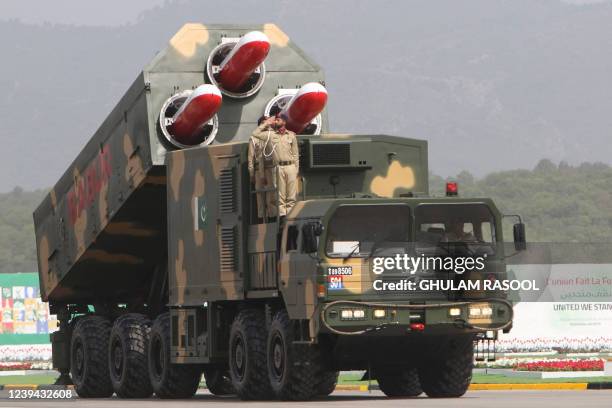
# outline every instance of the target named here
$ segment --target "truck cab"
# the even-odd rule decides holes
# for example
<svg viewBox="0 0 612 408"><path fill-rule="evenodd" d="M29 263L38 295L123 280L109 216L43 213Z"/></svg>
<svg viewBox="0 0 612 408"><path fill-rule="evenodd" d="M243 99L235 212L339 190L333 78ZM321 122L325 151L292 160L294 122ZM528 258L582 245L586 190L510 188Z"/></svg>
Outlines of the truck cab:
<svg viewBox="0 0 612 408"><path fill-rule="evenodd" d="M470 316L467 303L457 306L456 315L440 313L439 309L414 307L409 314L382 305L450 302L490 299L505 299L505 294L496 291L443 289L427 283L461 279L466 280L505 279L506 274L500 213L490 199L429 198L399 198L395 199L363 198L359 199L316 200L301 202L291 214L283 230L279 273L281 290L292 288L285 296L287 301L290 313L295 308L331 302L335 305L318 315L321 333L351 333L355 331L369 334L386 332L416 328L420 335L445 331L459 333L477 332L470 323L481 325L484 316ZM492 314L482 328L508 327L511 315L504 301L491 306ZM439 260L444 259L471 259L482 263L468 268L455 264L455 269L445 270ZM309 285L303 284L316 269L316 280ZM304 285L306 293L300 296L293 288ZM413 290L406 287L412 282Z"/></svg>

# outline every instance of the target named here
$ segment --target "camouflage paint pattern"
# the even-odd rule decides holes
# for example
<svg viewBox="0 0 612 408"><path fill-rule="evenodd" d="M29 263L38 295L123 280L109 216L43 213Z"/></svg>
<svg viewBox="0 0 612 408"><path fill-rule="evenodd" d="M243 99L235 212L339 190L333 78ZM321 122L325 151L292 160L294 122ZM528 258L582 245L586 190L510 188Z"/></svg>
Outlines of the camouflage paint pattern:
<svg viewBox="0 0 612 408"><path fill-rule="evenodd" d="M245 250L244 232L246 228L243 209L246 199L243 194L245 177L243 172L246 168L239 164L246 164L246 143L228 143L201 148L176 151L168 155L168 187L167 206L169 269L169 288L170 304L177 306L199 306L205 301L228 300L237 300L244 298L244 257L240 256ZM224 179L230 184L223 184L220 179L227 176L226 169L232 169L230 179ZM224 234L231 234L230 240L224 238ZM225 191L221 188L230 185Z"/></svg>
<svg viewBox="0 0 612 408"><path fill-rule="evenodd" d="M160 109L168 97L210 81L206 74L206 63L210 53L221 41L223 37L236 38L250 31L259 30L267 34L271 42L271 50L266 62L266 80L258 93L246 99L224 98L219 115L219 130L215 143L247 139L269 100L275 96L278 88L296 88L307 82L324 80L322 71L274 24L252 25L205 25L197 23L184 25L142 71L131 86L34 213L42 299L59 303L103 301L137 301L148 292L148 280L157 266L166 262L166 200L165 153L173 149L161 134L158 124ZM203 245L202 233L193 232L193 239ZM322 114L322 131L328 129L325 110ZM202 189L205 174L198 175L198 184Z"/></svg>
<svg viewBox="0 0 612 408"><path fill-rule="evenodd" d="M247 142L239 142L170 152L168 156L168 227L170 304L174 306L193 306L208 302L248 298L248 293L262 289L279 289L292 318L311 318L317 304L317 265L310 254L295 253L277 252L276 224L249 225L256 204L251 193L247 165ZM324 219L342 202L372 202L375 198L339 199L346 196L344 183L349 184L350 193L358 192L365 196L378 197L384 183L386 195L397 198L402 194L409 192L422 194L427 192L426 142L412 139L380 135L374 136L328 135L320 136L299 136L298 140L303 156L316 145L316 158L304 161L301 166L302 185L301 200L288 216L289 220ZM222 252L222 228L235 227L233 257L236 269L224 272L221 264ZM333 154L339 144L349 153L348 164L327 163L325 171L321 169L326 154ZM221 172L233 171L233 188L224 192ZM365 293L364 288L367 282L355 274L355 281L350 283L354 293ZM221 199L229 195L233 196L234 212L222 211ZM271 270L273 285L262 286L252 280L268 276ZM203 203L206 207L207 221L205 225L199 225ZM340 178L335 199L330 177ZM275 272L278 259L278 278Z"/></svg>

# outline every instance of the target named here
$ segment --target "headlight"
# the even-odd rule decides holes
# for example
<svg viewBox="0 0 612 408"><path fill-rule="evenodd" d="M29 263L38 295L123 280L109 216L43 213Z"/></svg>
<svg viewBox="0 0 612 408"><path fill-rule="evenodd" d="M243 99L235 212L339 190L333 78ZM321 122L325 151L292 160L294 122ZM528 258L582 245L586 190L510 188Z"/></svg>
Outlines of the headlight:
<svg viewBox="0 0 612 408"><path fill-rule="evenodd" d="M341 313L341 319L345 319L344 320L348 319L352 319L353 317L353 310L342 310Z"/></svg>
<svg viewBox="0 0 612 408"><path fill-rule="evenodd" d="M453 317L460 316L461 314L461 309L457 307L454 307L449 309L449 315Z"/></svg>
<svg viewBox="0 0 612 408"><path fill-rule="evenodd" d="M490 306L486 304L481 304L477 306L470 306L469 311L470 318L471 317L488 317L493 315L493 308Z"/></svg>
<svg viewBox="0 0 612 408"><path fill-rule="evenodd" d="M491 316L493 313L493 309L490 307L484 307L480 309L483 316Z"/></svg>
<svg viewBox="0 0 612 408"><path fill-rule="evenodd" d="M340 315L342 320L344 320L365 319L365 310L363 309L342 309Z"/></svg>
<svg viewBox="0 0 612 408"><path fill-rule="evenodd" d="M353 318L357 319L361 319L365 318L365 311L362 309L357 309L353 311Z"/></svg>
<svg viewBox="0 0 612 408"><path fill-rule="evenodd" d="M481 309L482 308L475 307L471 307L469 310L470 317L471 316L480 316L482 312Z"/></svg>
<svg viewBox="0 0 612 408"><path fill-rule="evenodd" d="M376 309L373 311L373 315L375 319L376 318L380 319L385 318L386 314L386 311L383 309Z"/></svg>

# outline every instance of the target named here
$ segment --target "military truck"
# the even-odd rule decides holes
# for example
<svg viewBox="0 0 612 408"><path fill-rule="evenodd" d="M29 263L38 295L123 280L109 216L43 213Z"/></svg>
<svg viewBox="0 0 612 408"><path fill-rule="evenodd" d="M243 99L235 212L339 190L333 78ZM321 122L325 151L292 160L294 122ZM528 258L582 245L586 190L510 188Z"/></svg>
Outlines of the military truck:
<svg viewBox="0 0 612 408"><path fill-rule="evenodd" d="M144 69L34 213L41 293L58 319L59 330L51 334L54 367L61 373L59 381L73 384L80 397L142 397L183 398L193 396L203 375L212 394L236 394L243 399L307 399L332 393L340 370L365 370L387 396L458 397L465 393L471 379L474 341L488 332L511 329L513 308L501 291L451 290L435 286L419 291L396 290L408 281L454 282L503 279L505 275L502 216L491 199L469 199L453 196L457 185L449 184L449 197L429 197L427 141L382 135L329 134L325 109L312 118L298 137L300 154L299 200L285 220L257 218L256 188L251 184L247 166L249 139L259 117L283 110L306 82L324 84L323 72L276 26L210 26L187 23ZM439 270L372 272L375 260L400 254L422 257L480 255L486 258L486 272L457 273ZM224 90L218 75L243 38L253 31L265 34L270 45L268 58L244 75L240 84ZM218 112L188 137L174 138L171 128L184 103L192 103L201 84L218 84L224 97ZM473 239L468 242L450 242L443 238L457 221ZM524 242L524 226L515 225L517 246Z"/></svg>

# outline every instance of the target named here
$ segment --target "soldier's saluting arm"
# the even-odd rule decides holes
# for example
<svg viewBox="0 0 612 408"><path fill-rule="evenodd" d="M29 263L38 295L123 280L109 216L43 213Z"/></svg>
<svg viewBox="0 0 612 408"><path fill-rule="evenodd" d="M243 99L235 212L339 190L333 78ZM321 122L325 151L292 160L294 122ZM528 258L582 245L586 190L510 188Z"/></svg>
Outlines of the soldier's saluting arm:
<svg viewBox="0 0 612 408"><path fill-rule="evenodd" d="M261 143L265 138L268 131L269 126L266 121L263 121L253 132L249 141L248 154L248 170L251 177L253 179L256 170L257 162L261 160L261 157L257 157L261 155Z"/></svg>
<svg viewBox="0 0 612 408"><path fill-rule="evenodd" d="M261 124L253 131L252 136L253 137L257 139L260 139L261 137L266 135L268 130L269 130L269 125L265 119L262 124Z"/></svg>

